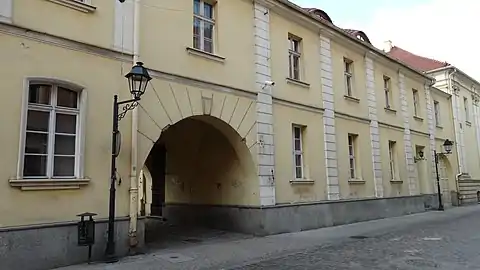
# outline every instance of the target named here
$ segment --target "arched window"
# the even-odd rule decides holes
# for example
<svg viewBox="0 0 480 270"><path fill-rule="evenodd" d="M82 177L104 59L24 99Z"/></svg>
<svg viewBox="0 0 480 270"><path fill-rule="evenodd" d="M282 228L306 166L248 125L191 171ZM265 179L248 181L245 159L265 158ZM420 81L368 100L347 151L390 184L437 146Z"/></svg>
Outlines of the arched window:
<svg viewBox="0 0 480 270"><path fill-rule="evenodd" d="M73 179L82 177L81 164L81 132L82 128L81 113L82 93L81 89L66 84L49 82L44 80L33 80L28 82L28 92L26 96L26 109L23 119L23 134L21 160L19 171L20 176L25 179Z"/></svg>

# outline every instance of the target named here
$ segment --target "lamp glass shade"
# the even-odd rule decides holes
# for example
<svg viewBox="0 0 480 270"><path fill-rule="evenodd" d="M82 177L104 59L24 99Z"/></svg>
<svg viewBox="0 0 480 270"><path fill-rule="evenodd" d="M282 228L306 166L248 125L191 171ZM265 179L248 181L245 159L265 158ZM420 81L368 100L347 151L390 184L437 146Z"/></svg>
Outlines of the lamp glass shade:
<svg viewBox="0 0 480 270"><path fill-rule="evenodd" d="M443 145L444 149L445 152L447 153L451 153L453 144L450 140L447 139L444 143Z"/></svg>
<svg viewBox="0 0 480 270"><path fill-rule="evenodd" d="M142 62L137 62L137 63L132 69L125 77L128 79L129 83L130 92L135 99L140 99L140 97L144 94L147 87L149 81L152 79L148 73L147 69L144 67Z"/></svg>
<svg viewBox="0 0 480 270"><path fill-rule="evenodd" d="M424 156L424 152L423 151L419 151L418 153L420 158L423 158Z"/></svg>

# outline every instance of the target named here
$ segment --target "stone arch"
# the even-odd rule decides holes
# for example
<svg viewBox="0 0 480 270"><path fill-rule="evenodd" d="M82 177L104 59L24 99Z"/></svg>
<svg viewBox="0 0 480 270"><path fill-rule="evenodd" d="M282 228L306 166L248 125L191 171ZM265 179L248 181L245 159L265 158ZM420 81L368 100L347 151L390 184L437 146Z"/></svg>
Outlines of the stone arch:
<svg viewBox="0 0 480 270"><path fill-rule="evenodd" d="M255 95L235 95L227 92L215 91L194 86L189 86L173 82L161 80L155 80L152 84L150 91L145 93L139 105L138 142L138 158L137 168L142 168L149 154L156 142L160 140L162 134L167 133L169 129L174 128L177 124L190 121L199 121L207 124L220 132L228 141L235 151L241 161L242 165L249 180L257 179L256 152L256 104ZM251 203L255 205L256 201Z"/></svg>

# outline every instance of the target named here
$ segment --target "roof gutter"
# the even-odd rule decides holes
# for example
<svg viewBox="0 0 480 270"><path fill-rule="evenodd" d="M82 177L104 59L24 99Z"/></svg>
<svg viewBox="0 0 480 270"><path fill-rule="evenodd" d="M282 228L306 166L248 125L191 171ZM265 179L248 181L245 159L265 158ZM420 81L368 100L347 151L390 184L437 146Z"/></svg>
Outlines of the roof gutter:
<svg viewBox="0 0 480 270"><path fill-rule="evenodd" d="M318 19L314 17L308 12L303 9L299 6L294 4L288 0L273 0L280 3L316 21L340 34L370 50L371 50L383 56L393 62L398 64L419 75L427 79L432 80L432 78L424 73L411 67L411 66L407 65L400 61L390 56L383 51L375 47L364 42L358 40L344 31L340 28L330 23L326 23L322 20Z"/></svg>

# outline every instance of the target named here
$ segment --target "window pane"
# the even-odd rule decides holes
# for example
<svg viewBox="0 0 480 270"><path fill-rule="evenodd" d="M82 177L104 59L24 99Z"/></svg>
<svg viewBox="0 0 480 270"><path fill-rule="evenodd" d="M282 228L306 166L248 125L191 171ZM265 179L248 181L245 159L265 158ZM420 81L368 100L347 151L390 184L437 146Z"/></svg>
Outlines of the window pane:
<svg viewBox="0 0 480 270"><path fill-rule="evenodd" d="M204 38L212 40L213 38L213 26L214 26L213 24L208 22L204 22L204 29L203 27L204 34Z"/></svg>
<svg viewBox="0 0 480 270"><path fill-rule="evenodd" d="M204 12L203 16L207 18L213 19L213 6L207 3L204 3Z"/></svg>
<svg viewBox="0 0 480 270"><path fill-rule="evenodd" d="M25 153L38 154L47 154L48 144L48 134L31 133L27 132L26 135L25 149Z"/></svg>
<svg viewBox="0 0 480 270"><path fill-rule="evenodd" d="M200 0L194 0L194 14L200 15Z"/></svg>
<svg viewBox="0 0 480 270"><path fill-rule="evenodd" d="M206 52L213 53L213 44L212 40L206 39L204 39L204 51Z"/></svg>
<svg viewBox="0 0 480 270"><path fill-rule="evenodd" d="M301 134L300 129L301 128L295 127L294 130L294 137L295 139L299 139L300 137L300 132Z"/></svg>
<svg viewBox="0 0 480 270"><path fill-rule="evenodd" d="M298 154L296 155L295 156L295 166L302 166L302 156Z"/></svg>
<svg viewBox="0 0 480 270"><path fill-rule="evenodd" d="M57 113L56 116L56 124L55 129L56 133L76 134L76 115L61 114Z"/></svg>
<svg viewBox="0 0 480 270"><path fill-rule="evenodd" d="M29 88L29 96L28 101L29 103L42 104L50 104L51 86L49 85L30 85Z"/></svg>
<svg viewBox="0 0 480 270"><path fill-rule="evenodd" d="M299 151L301 150L301 141L299 139L295 139L294 142L294 150Z"/></svg>
<svg viewBox="0 0 480 270"><path fill-rule="evenodd" d="M35 156L25 155L24 161L24 165L23 174L26 177L44 177L46 176L47 156Z"/></svg>
<svg viewBox="0 0 480 270"><path fill-rule="evenodd" d="M75 136L57 135L55 137L55 154L64 155L74 155L75 153Z"/></svg>
<svg viewBox="0 0 480 270"><path fill-rule="evenodd" d="M354 159L351 158L350 161L350 168L353 170L355 168L355 164Z"/></svg>
<svg viewBox="0 0 480 270"><path fill-rule="evenodd" d="M299 64L300 58L300 57L296 55L293 55L293 67L294 71L293 78L295 79L299 79L300 75L299 77L299 70L300 62Z"/></svg>
<svg viewBox="0 0 480 270"><path fill-rule="evenodd" d="M29 110L27 114L27 130L34 131L43 131L47 132L48 130L50 113L48 112Z"/></svg>
<svg viewBox="0 0 480 270"><path fill-rule="evenodd" d="M302 168L300 167L296 167L295 170L295 177L298 178L303 178L302 173Z"/></svg>
<svg viewBox="0 0 480 270"><path fill-rule="evenodd" d="M355 173L355 171L352 166L352 169L350 171L350 178L352 179L356 178Z"/></svg>
<svg viewBox="0 0 480 270"><path fill-rule="evenodd" d="M75 157L55 157L54 160L54 176L74 176L75 161Z"/></svg>
<svg viewBox="0 0 480 270"><path fill-rule="evenodd" d="M196 18L194 18L193 27L193 34L198 36L200 35L201 21L200 19Z"/></svg>
<svg viewBox="0 0 480 270"><path fill-rule="evenodd" d="M59 87L58 86L57 95L57 105L59 106L73 108L77 108L77 105L78 93L74 91L65 88Z"/></svg>

